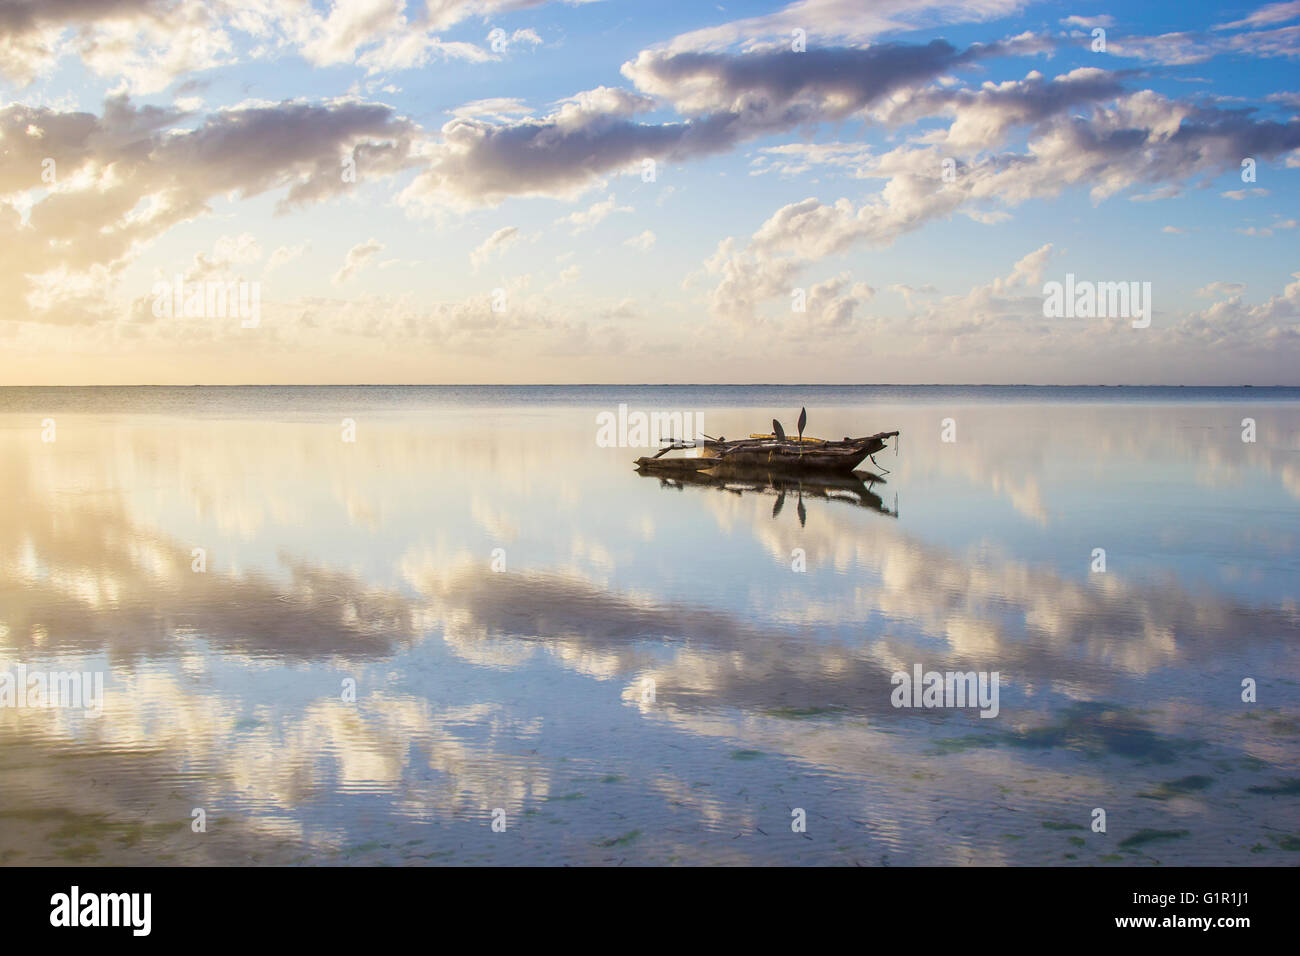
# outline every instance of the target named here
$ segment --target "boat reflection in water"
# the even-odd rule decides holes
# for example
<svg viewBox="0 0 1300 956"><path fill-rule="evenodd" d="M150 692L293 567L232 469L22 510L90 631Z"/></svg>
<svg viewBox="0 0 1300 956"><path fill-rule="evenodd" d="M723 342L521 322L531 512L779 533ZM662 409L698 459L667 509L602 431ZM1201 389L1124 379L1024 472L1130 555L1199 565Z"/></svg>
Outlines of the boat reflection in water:
<svg viewBox="0 0 1300 956"><path fill-rule="evenodd" d="M796 498L796 510L801 526L806 524L805 498L842 502L892 517L898 517L896 494L892 509L873 488L885 484L885 478L874 473L858 470L843 474L817 474L799 477L785 475L760 467L746 468L734 465L699 468L693 465L708 459L661 459L651 464L638 464L636 471L641 477L656 478L662 487L683 490L688 487L712 488L740 496L747 494L776 496L771 515L774 520L781 514L788 496ZM691 467L661 467L665 463L691 462Z"/></svg>

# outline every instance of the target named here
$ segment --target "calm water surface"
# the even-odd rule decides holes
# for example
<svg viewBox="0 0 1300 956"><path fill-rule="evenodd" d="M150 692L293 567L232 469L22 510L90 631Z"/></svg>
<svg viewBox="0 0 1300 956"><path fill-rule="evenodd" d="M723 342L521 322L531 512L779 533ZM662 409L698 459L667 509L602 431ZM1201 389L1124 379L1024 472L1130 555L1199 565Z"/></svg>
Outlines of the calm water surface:
<svg viewBox="0 0 1300 956"><path fill-rule="evenodd" d="M9 863L327 863L1292 864L1300 862L1300 611L1300 391L1268 389L588 388L543 389L0 389L0 670L103 671L104 713L0 706L0 860ZM902 429L901 447L875 456L883 480L780 489L765 482L677 483L637 475L630 464L643 450L596 447L597 412L633 409L703 413L707 433L740 436L809 406L809 433L829 437ZM894 709L891 673L924 669L1000 672L1000 712ZM1107 811L1107 833L1090 830L1094 807ZM1257 442L1241 441L1245 417L1256 420ZM1242 702L1243 679L1255 681L1257 702ZM791 832L796 809L806 812L807 833ZM957 441L940 441L948 417Z"/></svg>

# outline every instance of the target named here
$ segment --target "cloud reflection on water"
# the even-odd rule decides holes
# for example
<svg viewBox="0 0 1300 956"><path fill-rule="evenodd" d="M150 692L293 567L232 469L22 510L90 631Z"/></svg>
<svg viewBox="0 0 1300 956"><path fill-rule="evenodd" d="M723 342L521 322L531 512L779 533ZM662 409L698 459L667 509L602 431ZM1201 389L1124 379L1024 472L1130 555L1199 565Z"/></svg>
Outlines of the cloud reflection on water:
<svg viewBox="0 0 1300 956"><path fill-rule="evenodd" d="M619 797L650 820L642 854L690 854L692 827L755 826L761 812L699 789L704 775L729 792L746 780L781 788L782 771L709 755L716 750L775 754L799 769L849 842L858 825L839 793L847 782L872 797L867 830L884 852L941 862L947 839L933 829L965 801L1004 802L1007 782L1044 814L1066 795L1139 792L1162 759L1253 762L1258 780L1295 762L1294 695L1273 681L1268 719L1253 729L1238 719L1226 673L1294 674L1298 618L1293 594L1243 597L1164 573L1079 575L1016 554L1027 536L1070 521L1074 463L1084 458L1199 483L1203 448L1177 436L1182 409L1133 412L1134 435L1117 439L1118 409L1074 411L1076 428L1089 424L1087 454L1024 408L962 415L970 441L949 447L911 434L881 497L864 508L808 495L806 528L764 496L707 487L669 494L590 442L587 410L509 417L391 415L362 425L362 443L346 447L332 421L62 419L58 447L41 446L20 421L0 430L5 507L0 517L0 661L105 659L112 668L109 714L94 729L63 713L0 712L0 736L29 769L6 780L1 809L57 804L73 815L137 817L164 797L183 822L186 802L209 801L246 830L213 857L238 860L255 832L276 834L278 860L336 858L371 832L435 824L443 837L500 805L515 819L562 804L574 773L547 741L561 715L594 723L618 718L571 708L613 704L643 721L640 775ZM957 716L897 712L888 705L889 673L918 661L939 669L999 669L1010 684L996 729ZM1005 497L1036 529L997 539L1006 526L985 522L982 543L926 525L927 491L965 495L974 510ZM1237 482L1272 482L1294 496L1287 453L1275 444L1216 456ZM967 821L959 858L1032 860L1042 841L1009 849L988 817ZM593 843L572 814L528 853L586 859ZM1234 518L1293 564L1296 555L1266 516L1246 510ZM75 754L95 768L96 802L55 771ZM1249 821L1230 815L1189 859L1217 859L1222 833L1250 833ZM594 683L569 705L546 669L554 666ZM355 707L337 700L340 675L357 672L365 684ZM623 759L593 740L582 766ZM920 432L933 413L905 408L895 414ZM809 575L788 572L792 549L806 549ZM208 547L209 572L191 572L192 547ZM165 839L182 858L193 851L183 829ZM509 570L490 571L488 553L506 547ZM357 825L346 808L361 805L380 823ZM885 520L889 492L901 495L900 520ZM1020 416L1020 447L998 421ZM460 663L438 665L434 640ZM654 704L641 701L645 679L656 682ZM742 857L786 852L743 846ZM1183 797L1179 813L1204 812ZM935 805L917 807L917 786Z"/></svg>

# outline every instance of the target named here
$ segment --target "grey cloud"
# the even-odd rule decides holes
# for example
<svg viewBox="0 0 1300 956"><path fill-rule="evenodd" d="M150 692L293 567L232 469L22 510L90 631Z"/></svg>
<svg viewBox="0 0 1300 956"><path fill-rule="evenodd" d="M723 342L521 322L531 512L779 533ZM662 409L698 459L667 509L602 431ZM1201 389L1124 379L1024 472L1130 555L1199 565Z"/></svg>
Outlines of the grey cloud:
<svg viewBox="0 0 1300 956"><path fill-rule="evenodd" d="M177 224L205 213L211 198L232 192L246 197L281 188L287 189L281 208L319 201L350 188L341 177L341 159L351 155L360 180L387 175L407 165L416 129L387 106L355 102L313 104L293 102L237 108L212 114L191 130L177 128L186 117L179 111L135 106L123 96L107 100L102 116L13 105L0 110L0 139L6 147L0 159L0 238L10 255L0 286L10 302L26 303L36 285L33 276L54 275L53 301L9 313L9 317L61 323L92 321L107 312L108 284L141 248ZM47 185L41 178L44 159L54 160L57 180ZM90 295L76 295L78 277L95 287ZM26 225L18 211L25 196L32 204Z"/></svg>
<svg viewBox="0 0 1300 956"><path fill-rule="evenodd" d="M642 124L630 118L653 105L645 98L623 91L600 88L542 118L530 118L511 123L495 124L472 118L455 118L442 128L442 142L436 145L430 165L401 196L404 203L414 206L448 203L492 204L513 195L577 195L607 173L649 157L670 156L684 141L698 135L691 124Z"/></svg>
<svg viewBox="0 0 1300 956"><path fill-rule="evenodd" d="M944 136L945 143L954 147L981 149L1002 141L1008 128L1031 126L1074 107L1113 100L1124 92L1123 80L1134 74L1127 71L1110 72L1096 68L1081 68L1049 80L1035 70L1022 80L987 85L978 89L952 89L936 87L907 91L872 112L873 118L888 125L898 126L937 116L951 116L954 120Z"/></svg>
<svg viewBox="0 0 1300 956"><path fill-rule="evenodd" d="M644 51L621 70L642 92L667 99L684 114L733 113L759 128L787 128L808 118L831 119L846 117L898 86L927 79L974 59L983 48L975 47L963 52L941 39L923 45L881 44L865 48L817 48L798 53L783 48L739 55L729 53Z"/></svg>
<svg viewBox="0 0 1300 956"><path fill-rule="evenodd" d="M165 0L0 0L0 34L7 36L25 33L43 26L53 26L119 17L125 14L140 14L161 17L170 4Z"/></svg>
<svg viewBox="0 0 1300 956"><path fill-rule="evenodd" d="M739 55L691 52L645 51L622 69L640 93L603 87L578 95L547 116L497 123L460 116L445 125L428 169L402 195L409 206L448 204L494 204L516 194L573 197L599 181L601 177L645 160L678 161L725 152L744 140L809 124L848 117L904 85L922 82L979 59L1031 49L1036 41L1019 38L1003 43L973 46L962 51L939 39L924 45L882 44L865 49L821 48L798 53L772 49ZM688 118L666 123L638 122L635 117L656 107L657 98L670 102Z"/></svg>

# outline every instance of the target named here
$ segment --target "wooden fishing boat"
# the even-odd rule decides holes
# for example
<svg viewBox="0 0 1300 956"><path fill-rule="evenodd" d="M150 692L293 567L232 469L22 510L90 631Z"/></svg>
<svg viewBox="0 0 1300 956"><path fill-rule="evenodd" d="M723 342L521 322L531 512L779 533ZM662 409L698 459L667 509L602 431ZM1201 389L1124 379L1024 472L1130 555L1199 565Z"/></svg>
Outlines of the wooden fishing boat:
<svg viewBox="0 0 1300 956"><path fill-rule="evenodd" d="M723 475L732 470L743 471L759 468L775 475L793 475L824 473L850 473L865 460L886 447L888 439L898 437L899 431L880 432L869 436L831 440L802 436L806 419L806 410L802 410L799 420L799 437L788 438L778 420L773 420L772 434L752 434L747 438L728 441L724 437L703 439L698 441L671 441L653 457L643 457L636 460L637 469L667 473L686 473L708 469L714 474ZM671 450L699 449L699 457L663 457Z"/></svg>
<svg viewBox="0 0 1300 956"><path fill-rule="evenodd" d="M866 459L886 447L887 439L898 435L896 431L858 438L847 438L837 441L808 438L798 440L780 439L774 435L756 436L736 441L705 442L701 450L701 457L714 463L717 474L732 469L763 468L774 474L826 473L849 473Z"/></svg>

